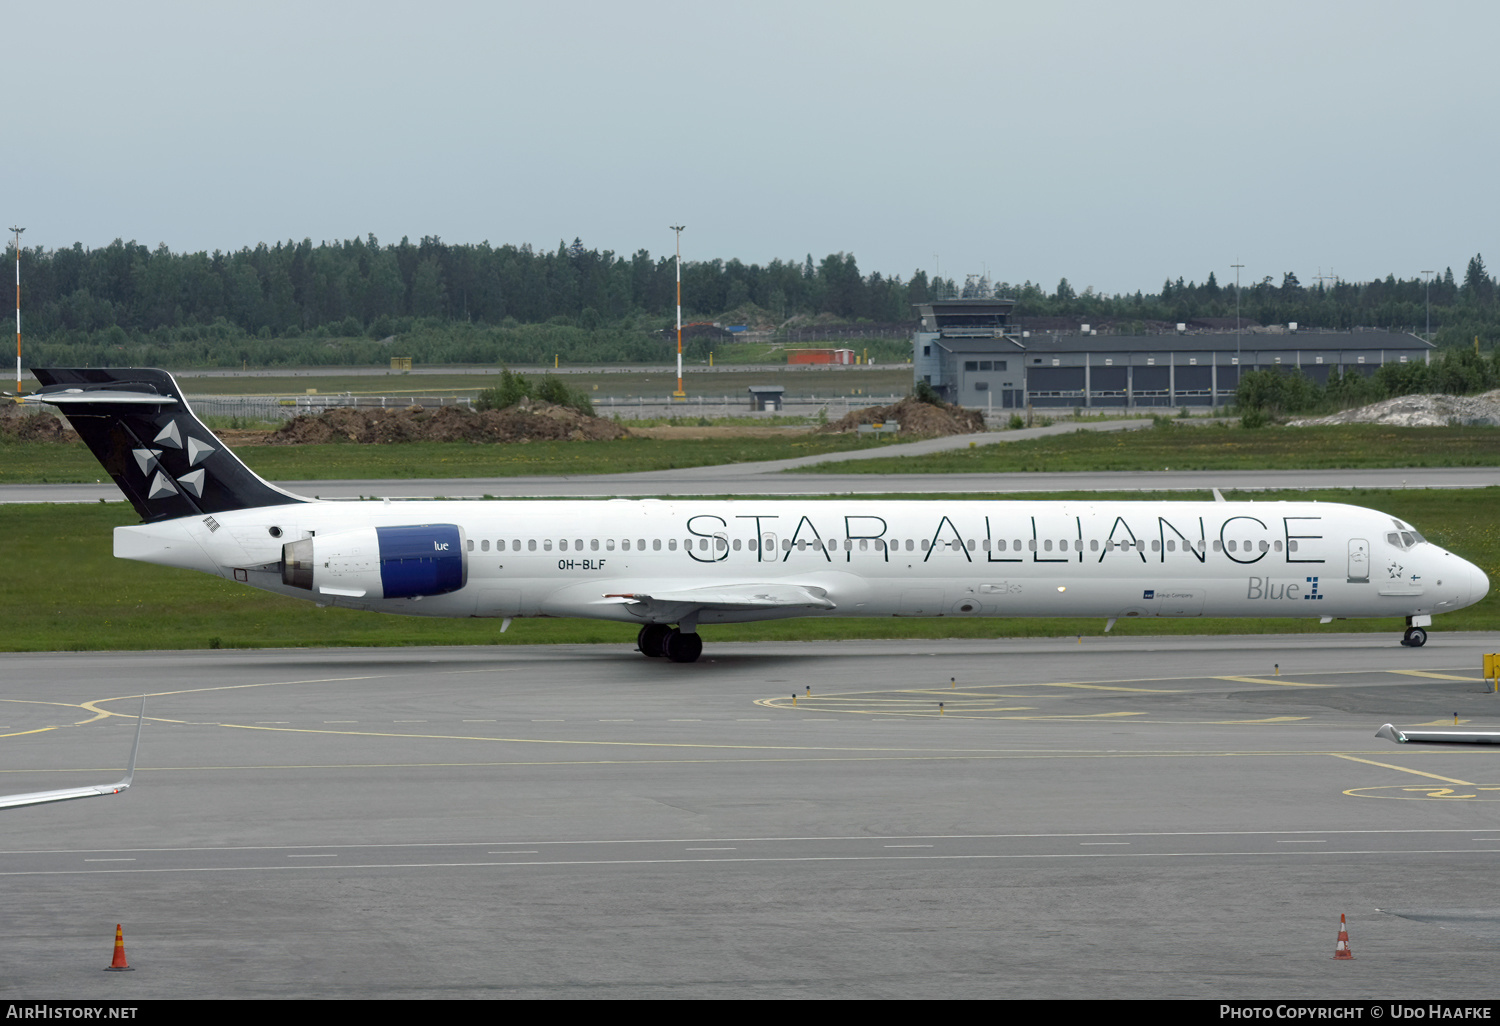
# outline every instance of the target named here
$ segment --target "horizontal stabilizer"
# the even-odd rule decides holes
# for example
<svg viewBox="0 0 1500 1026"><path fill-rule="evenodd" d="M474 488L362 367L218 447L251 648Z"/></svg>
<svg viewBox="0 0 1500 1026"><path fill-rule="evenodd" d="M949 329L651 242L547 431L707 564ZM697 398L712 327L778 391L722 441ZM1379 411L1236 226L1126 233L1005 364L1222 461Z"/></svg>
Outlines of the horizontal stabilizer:
<svg viewBox="0 0 1500 1026"><path fill-rule="evenodd" d="M1403 744L1409 743L1428 744L1487 744L1500 745L1500 732L1446 731L1427 731L1399 729L1388 723L1378 729L1375 736Z"/></svg>

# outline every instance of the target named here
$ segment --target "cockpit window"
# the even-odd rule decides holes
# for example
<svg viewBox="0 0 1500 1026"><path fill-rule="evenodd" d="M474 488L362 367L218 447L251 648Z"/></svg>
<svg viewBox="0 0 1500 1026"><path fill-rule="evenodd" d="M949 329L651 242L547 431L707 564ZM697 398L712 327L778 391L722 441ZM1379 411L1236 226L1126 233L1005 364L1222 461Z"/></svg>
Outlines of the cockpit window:
<svg viewBox="0 0 1500 1026"><path fill-rule="evenodd" d="M1417 543L1426 541L1418 532L1411 530L1391 531L1386 536L1388 543L1402 550L1407 550L1411 548Z"/></svg>

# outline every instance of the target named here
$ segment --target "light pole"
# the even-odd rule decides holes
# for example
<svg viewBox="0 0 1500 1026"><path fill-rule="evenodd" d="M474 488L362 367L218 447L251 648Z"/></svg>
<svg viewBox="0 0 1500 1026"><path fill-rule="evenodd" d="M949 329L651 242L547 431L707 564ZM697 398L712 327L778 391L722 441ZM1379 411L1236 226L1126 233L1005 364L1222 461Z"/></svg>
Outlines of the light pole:
<svg viewBox="0 0 1500 1026"><path fill-rule="evenodd" d="M17 346L16 369L16 393L18 402L21 391L22 364L21 349L21 314L20 291L20 250L19 243L20 235L26 228L13 226L11 230L15 233L16 273L15 277L16 287L16 328Z"/></svg>
<svg viewBox="0 0 1500 1026"><path fill-rule="evenodd" d="M685 399L682 376L682 325L680 233L686 226L669 226L676 234L676 312L677 334L677 388L673 395L677 399Z"/></svg>
<svg viewBox="0 0 1500 1026"><path fill-rule="evenodd" d="M1232 265L1236 271L1236 332L1235 385L1237 390L1242 372L1240 363L1241 357L1241 315L1240 304L1241 300L1240 271L1244 265L1237 263Z"/></svg>
<svg viewBox="0 0 1500 1026"><path fill-rule="evenodd" d="M1426 330L1425 335L1430 342L1430 284L1431 276L1436 272L1433 270L1424 270L1420 272L1425 276L1429 276L1425 280L1426 302Z"/></svg>

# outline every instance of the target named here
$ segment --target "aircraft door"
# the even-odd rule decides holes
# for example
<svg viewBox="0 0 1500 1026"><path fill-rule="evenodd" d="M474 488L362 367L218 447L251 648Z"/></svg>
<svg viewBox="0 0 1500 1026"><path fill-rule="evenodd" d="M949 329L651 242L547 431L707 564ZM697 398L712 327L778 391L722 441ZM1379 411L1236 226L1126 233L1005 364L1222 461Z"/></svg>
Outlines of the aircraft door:
<svg viewBox="0 0 1500 1026"><path fill-rule="evenodd" d="M1369 579L1370 550L1368 541L1364 539L1350 539L1348 546L1348 581L1352 583L1358 582L1367 583Z"/></svg>

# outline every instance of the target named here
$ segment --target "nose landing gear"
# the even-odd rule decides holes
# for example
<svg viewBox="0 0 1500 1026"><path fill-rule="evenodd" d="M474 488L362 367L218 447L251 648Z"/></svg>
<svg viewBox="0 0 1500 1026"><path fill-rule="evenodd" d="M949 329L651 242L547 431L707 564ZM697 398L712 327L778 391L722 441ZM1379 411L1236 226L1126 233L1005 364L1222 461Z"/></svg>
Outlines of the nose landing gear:
<svg viewBox="0 0 1500 1026"><path fill-rule="evenodd" d="M1428 634L1425 628L1417 626L1411 626L1406 628L1401 644L1406 647L1422 647L1427 642Z"/></svg>

